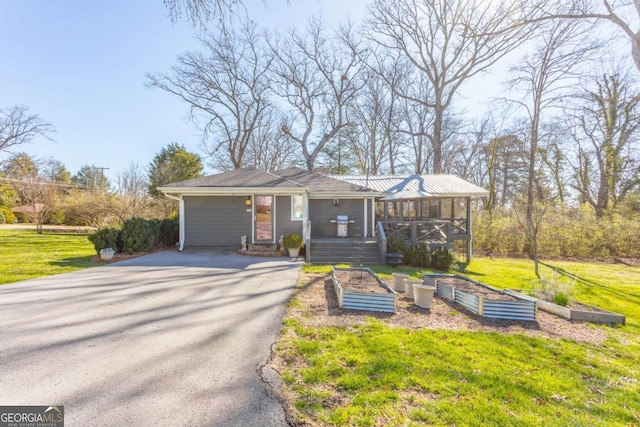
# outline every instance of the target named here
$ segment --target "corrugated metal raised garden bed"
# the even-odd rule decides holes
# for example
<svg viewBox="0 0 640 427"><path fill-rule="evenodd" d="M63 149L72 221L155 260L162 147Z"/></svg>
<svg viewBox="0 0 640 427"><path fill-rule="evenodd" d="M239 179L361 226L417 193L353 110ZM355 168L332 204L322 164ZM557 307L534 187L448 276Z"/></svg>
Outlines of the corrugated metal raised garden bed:
<svg viewBox="0 0 640 427"><path fill-rule="evenodd" d="M488 318L511 320L519 320L536 321L536 300L526 296L516 296L459 275L441 275L424 275L423 278L426 284L431 284L435 283L437 296L456 303L475 314Z"/></svg>
<svg viewBox="0 0 640 427"><path fill-rule="evenodd" d="M384 282L371 270L367 268L349 268L333 267L332 276L333 284L337 295L340 308L358 310L389 312L395 313L397 308L397 294L389 285Z"/></svg>
<svg viewBox="0 0 640 427"><path fill-rule="evenodd" d="M536 299L538 308L542 310L570 320L583 321L594 323L613 324L625 324L625 316L617 313L608 311L597 307L581 303L571 300L567 306L561 306L549 301L552 298L542 292L536 292L534 298ZM508 289L504 291L515 296L525 296L521 290L514 290Z"/></svg>

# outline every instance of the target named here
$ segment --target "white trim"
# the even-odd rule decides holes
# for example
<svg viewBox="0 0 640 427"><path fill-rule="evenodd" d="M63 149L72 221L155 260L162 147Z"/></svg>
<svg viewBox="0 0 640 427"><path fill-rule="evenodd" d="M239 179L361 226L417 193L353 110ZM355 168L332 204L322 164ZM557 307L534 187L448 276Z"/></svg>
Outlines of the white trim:
<svg viewBox="0 0 640 427"><path fill-rule="evenodd" d="M301 194L293 194L290 196L291 206L290 213L291 221L304 221L305 217L304 200L304 196L301 192ZM302 217L298 217L294 216L294 197L295 197L298 196L301 198L302 206Z"/></svg>
<svg viewBox="0 0 640 427"><path fill-rule="evenodd" d="M255 221L256 217L255 212L255 195L251 194L253 195L250 195L252 201L251 208L251 243L255 245Z"/></svg>
<svg viewBox="0 0 640 427"><path fill-rule="evenodd" d="M157 187L157 190L165 194L185 195L196 196L200 195L204 196L227 195L239 195L254 194L275 195L298 194L308 189L305 187L286 187L280 188L258 187L231 187L227 188L213 187L209 188L203 187Z"/></svg>
<svg viewBox="0 0 640 427"><path fill-rule="evenodd" d="M367 237L368 235L368 228L367 209L367 198L363 199L364 204L363 217L364 215L363 232L364 233L363 237Z"/></svg>
<svg viewBox="0 0 640 427"><path fill-rule="evenodd" d="M179 245L178 250L183 252L185 241L185 207L184 200L181 195L177 197L166 194L165 196L171 199L179 201Z"/></svg>
<svg viewBox="0 0 640 427"><path fill-rule="evenodd" d="M257 214L255 210L256 203L255 200L256 196L268 197L272 197L272 215L271 222L272 234L272 238L271 243L274 244L276 243L276 203L277 197L273 194L253 194L252 197L252 244L263 243L269 243L269 240L264 240L256 241L256 230Z"/></svg>
<svg viewBox="0 0 640 427"><path fill-rule="evenodd" d="M272 231L272 244L276 244L276 239L277 231L276 233L277 215L277 198L274 194L272 197L272 221L271 225Z"/></svg>
<svg viewBox="0 0 640 427"><path fill-rule="evenodd" d="M375 202L376 204L375 198L370 198L371 204L371 236L374 237L376 236L375 229L376 231L375 222Z"/></svg>

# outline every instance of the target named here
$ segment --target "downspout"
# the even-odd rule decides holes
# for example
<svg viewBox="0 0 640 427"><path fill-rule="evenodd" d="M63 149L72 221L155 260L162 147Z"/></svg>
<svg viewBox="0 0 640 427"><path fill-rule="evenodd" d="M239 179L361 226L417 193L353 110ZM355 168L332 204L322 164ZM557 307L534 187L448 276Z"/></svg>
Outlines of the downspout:
<svg viewBox="0 0 640 427"><path fill-rule="evenodd" d="M176 197L165 193L165 196L170 199L179 201L179 246L178 251L184 251L185 235L185 224L184 205L184 201L181 195Z"/></svg>

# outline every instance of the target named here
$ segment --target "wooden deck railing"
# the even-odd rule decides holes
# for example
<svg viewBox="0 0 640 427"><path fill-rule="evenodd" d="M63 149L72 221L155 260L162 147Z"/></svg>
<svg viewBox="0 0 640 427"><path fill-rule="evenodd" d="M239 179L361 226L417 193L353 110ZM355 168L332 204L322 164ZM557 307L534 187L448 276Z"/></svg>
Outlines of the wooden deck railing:
<svg viewBox="0 0 640 427"><path fill-rule="evenodd" d="M445 220L402 221L386 220L388 221L379 221L379 227L383 230L387 240L394 238L400 238L408 243L412 244L422 242L432 245L451 245L452 227L452 222Z"/></svg>

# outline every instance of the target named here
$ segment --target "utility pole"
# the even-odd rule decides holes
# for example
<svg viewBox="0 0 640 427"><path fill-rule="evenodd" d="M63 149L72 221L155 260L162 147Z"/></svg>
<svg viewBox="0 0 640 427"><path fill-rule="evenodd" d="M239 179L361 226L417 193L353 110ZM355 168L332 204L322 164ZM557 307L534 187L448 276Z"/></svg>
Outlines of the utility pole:
<svg viewBox="0 0 640 427"><path fill-rule="evenodd" d="M105 175L104 174L104 170L108 170L111 168L105 167L96 167L97 170L98 168L101 172L101 175L99 185L100 183L99 187L102 187L103 182L105 184L106 184ZM106 185L105 186L104 184L105 189L106 191Z"/></svg>

